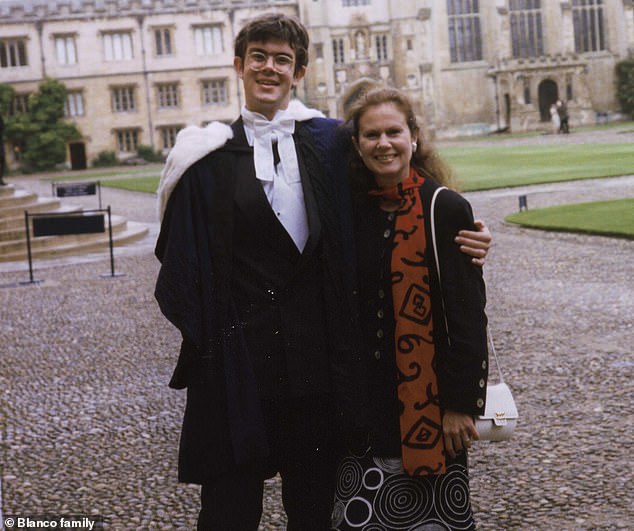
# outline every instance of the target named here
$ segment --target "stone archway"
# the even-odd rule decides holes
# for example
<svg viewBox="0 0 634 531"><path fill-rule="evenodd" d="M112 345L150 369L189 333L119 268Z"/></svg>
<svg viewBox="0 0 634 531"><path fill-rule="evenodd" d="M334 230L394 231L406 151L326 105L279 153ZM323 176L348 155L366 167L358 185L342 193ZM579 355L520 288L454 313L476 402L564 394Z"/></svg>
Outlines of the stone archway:
<svg viewBox="0 0 634 531"><path fill-rule="evenodd" d="M549 110L551 105L557 101L558 97L558 87L556 82L550 79L545 79L538 85L538 92L540 116L541 122L547 122L551 119Z"/></svg>

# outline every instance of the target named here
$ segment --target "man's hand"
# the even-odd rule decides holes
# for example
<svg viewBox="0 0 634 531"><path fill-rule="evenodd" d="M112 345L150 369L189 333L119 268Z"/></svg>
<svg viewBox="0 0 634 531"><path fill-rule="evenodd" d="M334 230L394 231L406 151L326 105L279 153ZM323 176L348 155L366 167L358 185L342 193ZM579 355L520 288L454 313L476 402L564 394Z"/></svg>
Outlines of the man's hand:
<svg viewBox="0 0 634 531"><path fill-rule="evenodd" d="M462 252L473 257L472 262L477 265L483 266L485 262L485 258L488 253L492 239L491 233L483 221L475 219L474 223L478 231L460 230L454 241L459 245Z"/></svg>

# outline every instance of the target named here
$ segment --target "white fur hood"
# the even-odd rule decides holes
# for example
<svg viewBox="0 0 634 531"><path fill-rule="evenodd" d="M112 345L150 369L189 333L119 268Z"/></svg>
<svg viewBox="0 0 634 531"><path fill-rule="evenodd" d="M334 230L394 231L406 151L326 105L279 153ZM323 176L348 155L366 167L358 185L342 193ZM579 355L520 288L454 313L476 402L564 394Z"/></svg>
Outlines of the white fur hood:
<svg viewBox="0 0 634 531"><path fill-rule="evenodd" d="M233 137L233 132L230 126L221 122L214 121L203 128L192 125L185 127L177 135L175 144L169 153L161 174L159 186L157 191L158 199L158 210L159 220L162 220L168 200L179 180L188 168L209 153L223 146L227 141ZM287 111L288 115L298 121L303 121L318 117L324 117L323 113L315 109L306 108L299 100L292 100L289 104Z"/></svg>

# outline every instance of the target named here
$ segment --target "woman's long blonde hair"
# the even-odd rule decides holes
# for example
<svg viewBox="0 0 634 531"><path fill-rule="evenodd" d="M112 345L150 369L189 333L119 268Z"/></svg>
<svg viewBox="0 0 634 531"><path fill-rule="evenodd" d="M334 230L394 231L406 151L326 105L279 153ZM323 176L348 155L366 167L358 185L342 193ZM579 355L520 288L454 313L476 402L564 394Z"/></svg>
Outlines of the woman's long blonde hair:
<svg viewBox="0 0 634 531"><path fill-rule="evenodd" d="M408 97L399 90L390 88L379 88L370 90L362 95L352 104L347 113L345 125L350 131L353 137L358 138L359 122L361 118L370 108L387 103L391 103L402 112L413 137L418 137L417 147L412 156L411 164L421 176L431 177L440 184L452 189L456 188L455 180L452 170L442 159L432 145L424 139L411 103ZM365 191L376 187L374 178L363 162L356 149L350 149L350 176L353 188L359 191Z"/></svg>

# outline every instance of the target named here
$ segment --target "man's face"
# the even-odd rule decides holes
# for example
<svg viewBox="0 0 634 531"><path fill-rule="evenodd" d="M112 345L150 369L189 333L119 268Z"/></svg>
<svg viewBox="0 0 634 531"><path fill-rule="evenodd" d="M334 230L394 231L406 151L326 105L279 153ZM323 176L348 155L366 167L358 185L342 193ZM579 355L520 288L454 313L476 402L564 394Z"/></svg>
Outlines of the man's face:
<svg viewBox="0 0 634 531"><path fill-rule="evenodd" d="M287 107L290 99L291 89L305 76L305 67L301 67L295 74L295 53L286 41L270 40L266 42L253 41L248 43L244 60L239 57L234 57L234 67L238 75L243 81L246 103L246 107L251 111L260 113L271 120L276 112Z"/></svg>

